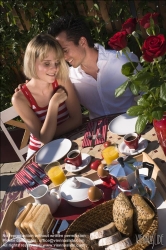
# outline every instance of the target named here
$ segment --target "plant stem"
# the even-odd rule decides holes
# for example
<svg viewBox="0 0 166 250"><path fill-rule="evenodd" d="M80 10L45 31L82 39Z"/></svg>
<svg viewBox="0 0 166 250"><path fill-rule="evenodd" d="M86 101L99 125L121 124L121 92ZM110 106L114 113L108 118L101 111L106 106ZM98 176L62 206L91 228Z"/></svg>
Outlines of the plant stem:
<svg viewBox="0 0 166 250"><path fill-rule="evenodd" d="M162 78L163 78L163 73L157 60L155 59L154 59L159 73Z"/></svg>
<svg viewBox="0 0 166 250"><path fill-rule="evenodd" d="M156 35L155 32L154 27L152 27L152 32L154 36Z"/></svg>
<svg viewBox="0 0 166 250"><path fill-rule="evenodd" d="M142 50L141 47L141 45L137 37L135 36L134 36L137 42L140 49L141 50Z"/></svg>
<svg viewBox="0 0 166 250"><path fill-rule="evenodd" d="M139 72L135 66L134 65L127 53L125 49L123 51L127 58L130 62L133 67L137 72L138 73Z"/></svg>

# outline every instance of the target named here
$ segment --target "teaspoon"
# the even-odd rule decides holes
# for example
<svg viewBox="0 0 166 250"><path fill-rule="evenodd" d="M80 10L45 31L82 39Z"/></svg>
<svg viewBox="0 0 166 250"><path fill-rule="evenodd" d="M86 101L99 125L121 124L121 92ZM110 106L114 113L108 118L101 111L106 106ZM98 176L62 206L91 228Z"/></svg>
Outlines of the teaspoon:
<svg viewBox="0 0 166 250"><path fill-rule="evenodd" d="M27 180L30 187L34 186L35 184L35 183L32 179L32 181L24 175L23 177L25 177L23 178Z"/></svg>

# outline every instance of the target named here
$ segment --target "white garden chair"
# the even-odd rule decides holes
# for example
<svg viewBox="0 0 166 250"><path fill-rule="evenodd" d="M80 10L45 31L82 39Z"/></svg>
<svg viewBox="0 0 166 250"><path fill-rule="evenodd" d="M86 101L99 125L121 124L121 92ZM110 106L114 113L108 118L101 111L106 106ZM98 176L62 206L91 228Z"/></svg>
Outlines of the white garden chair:
<svg viewBox="0 0 166 250"><path fill-rule="evenodd" d="M0 116L1 124L1 128L4 133L9 141L11 145L15 151L22 163L23 162L24 164L25 160L23 156L27 151L28 149L29 134L30 135L29 131L24 123L20 121L12 120L15 118L19 116L15 110L13 106L1 112L1 118ZM18 147L11 136L5 125L6 124L16 127L21 128L25 130L21 143L20 148L18 148Z"/></svg>

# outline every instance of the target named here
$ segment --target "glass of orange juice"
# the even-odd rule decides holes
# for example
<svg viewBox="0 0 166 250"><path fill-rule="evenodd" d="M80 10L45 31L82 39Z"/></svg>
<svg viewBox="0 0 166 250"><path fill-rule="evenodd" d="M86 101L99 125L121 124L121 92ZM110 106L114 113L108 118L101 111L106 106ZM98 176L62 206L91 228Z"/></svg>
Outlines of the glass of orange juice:
<svg viewBox="0 0 166 250"><path fill-rule="evenodd" d="M102 155L107 165L111 164L113 160L117 159L119 157L119 153L116 145L112 144L114 145L109 146L102 150Z"/></svg>
<svg viewBox="0 0 166 250"><path fill-rule="evenodd" d="M63 183L66 179L66 177L62 168L60 165L61 164L57 161L55 162L53 162L49 164L45 167L45 171L48 176L53 183L55 184L53 185L59 185Z"/></svg>

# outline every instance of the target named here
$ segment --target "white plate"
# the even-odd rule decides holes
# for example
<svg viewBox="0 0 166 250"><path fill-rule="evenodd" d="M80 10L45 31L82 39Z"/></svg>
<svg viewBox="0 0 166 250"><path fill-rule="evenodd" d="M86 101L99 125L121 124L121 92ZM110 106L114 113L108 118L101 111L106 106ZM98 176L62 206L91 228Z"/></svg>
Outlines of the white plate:
<svg viewBox="0 0 166 250"><path fill-rule="evenodd" d="M141 137L139 141L138 148L136 150L132 149L131 149L123 142L120 144L118 148L120 152L126 155L136 155L142 152L146 149L148 145L148 141L145 139Z"/></svg>
<svg viewBox="0 0 166 250"><path fill-rule="evenodd" d="M66 163L65 165L65 169L69 172L74 172L72 173L78 172L82 170L86 167L87 167L87 166L90 162L91 160L91 156L85 153L80 154L82 155L82 164L78 167L76 169L72 169L73 165L71 164Z"/></svg>
<svg viewBox="0 0 166 250"><path fill-rule="evenodd" d="M109 123L108 127L111 132L115 134L122 135L126 135L126 134L135 132L135 126L137 119L137 117L132 117L128 115L126 114L127 113L123 114L115 118Z"/></svg>
<svg viewBox="0 0 166 250"><path fill-rule="evenodd" d="M37 152L36 157L36 162L40 164L48 164L52 162L57 161L64 157L68 152L70 149L72 144L70 140L62 138L63 139L59 139L49 142L51 143L46 144Z"/></svg>

